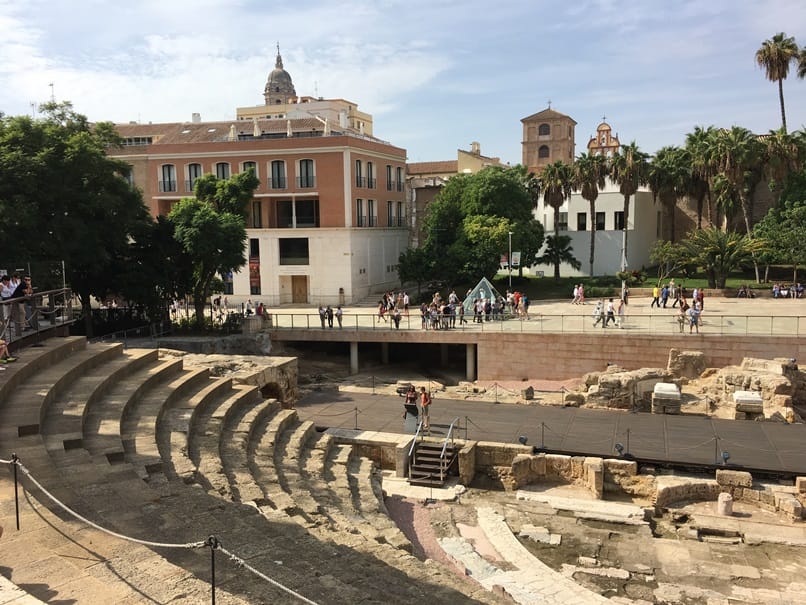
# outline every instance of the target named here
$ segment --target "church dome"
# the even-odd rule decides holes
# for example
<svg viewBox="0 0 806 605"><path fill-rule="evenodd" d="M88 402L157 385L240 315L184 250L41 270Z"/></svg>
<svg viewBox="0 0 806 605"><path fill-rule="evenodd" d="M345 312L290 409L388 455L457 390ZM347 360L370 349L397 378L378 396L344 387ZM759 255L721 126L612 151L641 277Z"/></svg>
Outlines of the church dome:
<svg viewBox="0 0 806 605"><path fill-rule="evenodd" d="M270 73L264 91L264 97L267 105L286 104L291 99L297 97L291 76L283 67L282 58L278 46L275 68Z"/></svg>

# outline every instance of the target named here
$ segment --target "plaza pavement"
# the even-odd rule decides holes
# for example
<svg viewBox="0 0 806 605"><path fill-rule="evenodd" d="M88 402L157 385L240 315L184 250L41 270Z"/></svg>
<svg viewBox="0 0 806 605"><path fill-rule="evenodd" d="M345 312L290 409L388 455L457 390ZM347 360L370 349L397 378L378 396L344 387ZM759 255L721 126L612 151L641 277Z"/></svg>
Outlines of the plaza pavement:
<svg viewBox="0 0 806 605"><path fill-rule="evenodd" d="M707 334L806 336L806 299L774 299L767 297L753 299L712 297L705 296L700 331ZM455 326L454 330L512 332L594 332L602 329L600 325L594 327L592 317L596 299L588 299L584 305L572 305L569 300L534 301L530 306L528 320L510 318L505 321L492 321L479 324L473 323L472 316L467 316L467 324ZM679 333L677 310L668 303L666 308L650 308L651 297L630 297L623 328L626 332L660 334ZM272 329L305 328L321 328L317 305L288 305L266 308L271 315ZM344 306L343 330L393 330L391 320L384 321L379 319L374 305L359 304ZM422 330L419 308L411 308L409 316L402 316L400 330ZM607 329L617 329L611 324ZM688 334L688 325L683 329Z"/></svg>

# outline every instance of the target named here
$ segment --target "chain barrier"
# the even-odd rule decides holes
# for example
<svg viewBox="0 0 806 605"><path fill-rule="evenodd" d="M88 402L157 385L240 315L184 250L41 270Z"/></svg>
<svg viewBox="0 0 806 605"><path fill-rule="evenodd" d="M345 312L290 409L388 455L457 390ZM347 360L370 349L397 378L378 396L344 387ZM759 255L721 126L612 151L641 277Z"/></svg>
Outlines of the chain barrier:
<svg viewBox="0 0 806 605"><path fill-rule="evenodd" d="M358 413L359 415L364 413L358 408L354 408L347 411L329 414L316 413L316 417L336 417L345 415Z"/></svg>

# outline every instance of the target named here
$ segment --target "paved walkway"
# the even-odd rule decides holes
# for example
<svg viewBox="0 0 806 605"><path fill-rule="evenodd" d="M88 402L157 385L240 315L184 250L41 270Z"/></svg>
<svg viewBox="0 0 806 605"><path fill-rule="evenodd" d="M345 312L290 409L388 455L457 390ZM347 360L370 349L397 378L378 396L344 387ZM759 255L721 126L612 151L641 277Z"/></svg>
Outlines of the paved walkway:
<svg viewBox="0 0 806 605"><path fill-rule="evenodd" d="M711 467L721 463L721 451L729 451L731 466L751 471L800 475L806 474L806 459L803 455L803 445L806 441L806 424L793 425L771 422L747 422L686 415L663 415L536 405L525 405L442 399L437 392L431 413L433 436L444 435L453 420L457 418L460 428L456 436L477 440L518 444L519 437L526 436L528 445L543 447L553 452L577 455L615 456L617 442L623 445L626 453L645 461L663 464L678 464L695 467ZM402 418L403 399L395 396L338 391L311 392L295 404L300 418L324 427L353 428L391 433L406 433Z"/></svg>
<svg viewBox="0 0 806 605"><path fill-rule="evenodd" d="M806 299L778 299L766 298L748 299L705 297L701 328L702 333L742 335L746 334L790 336L797 335L806 336ZM530 319L522 321L514 319L473 324L471 316L466 324L456 326L453 330L511 332L593 332L602 330L600 326L594 327L591 316L595 301L573 306L569 301L535 301L530 307ZM630 332L666 334L679 332L677 309L668 304L666 309L650 307L651 300L647 298L632 298L629 305L623 330ZM322 329L316 306L283 305L268 309L275 330L307 328ZM343 330L394 330L391 320L381 321L374 310L365 306L344 306ZM399 330L422 330L419 309L412 309L409 316L402 316ZM337 322L334 329L339 330Z"/></svg>

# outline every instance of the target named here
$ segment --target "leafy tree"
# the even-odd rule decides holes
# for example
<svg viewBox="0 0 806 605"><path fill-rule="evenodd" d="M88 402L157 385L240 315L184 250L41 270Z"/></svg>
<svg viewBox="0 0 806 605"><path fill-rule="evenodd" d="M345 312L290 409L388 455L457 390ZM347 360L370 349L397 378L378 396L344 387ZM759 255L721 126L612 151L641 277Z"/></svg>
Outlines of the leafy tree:
<svg viewBox="0 0 806 605"><path fill-rule="evenodd" d="M607 162L604 156L600 154L586 154L582 153L577 159L573 166L574 174L574 189L580 191L583 198L589 202L590 212L590 240L589 275L593 276L594 270L596 227L596 202L600 190L604 189L609 169Z"/></svg>
<svg viewBox="0 0 806 605"><path fill-rule="evenodd" d="M681 248L679 245L667 240L657 240L652 246L650 250L650 261L657 266L657 284L659 285L674 274L684 266L684 259Z"/></svg>
<svg viewBox="0 0 806 605"><path fill-rule="evenodd" d="M754 56L758 66L764 69L767 79L778 83L778 88L783 132L787 130L783 91L783 81L788 75L790 64L797 61L799 56L799 49L793 37L788 37L782 32L775 35L770 39L764 41Z"/></svg>
<svg viewBox="0 0 806 605"><path fill-rule="evenodd" d="M400 278L404 282L412 277L412 263L425 257L430 259L431 270L423 273L423 277L448 283L458 280L473 280L480 274L491 275L498 268L500 253L508 247L508 233L513 231L513 243L522 251L523 257L533 259L542 244L543 234L542 227L532 216L532 198L527 187L528 178L524 168L519 166L514 168L488 167L474 174L462 174L451 178L428 209L424 224L425 235L422 255L403 253L399 263L403 268Z"/></svg>
<svg viewBox="0 0 806 605"><path fill-rule="evenodd" d="M75 112L70 103L46 103L41 109L44 117L35 120L25 116L0 118L0 229L9 236L13 233L13 248L16 254L34 261L61 259L65 262L66 279L81 303L87 335L92 335L91 300L115 291L116 267L128 255L131 233L151 221L140 192L132 188L124 177L130 168L125 163L108 157L107 150L122 143L111 123L90 124L86 117Z"/></svg>
<svg viewBox="0 0 806 605"><path fill-rule="evenodd" d="M555 281L560 281L560 267L561 263L567 263L575 270L581 269L581 264L573 255L573 250L570 236L564 235L550 235L546 237L546 245L542 255L537 258L537 263L542 264L550 264L554 266L554 277Z"/></svg>
<svg viewBox="0 0 806 605"><path fill-rule="evenodd" d="M623 218L622 253L624 258L628 258L627 254L629 215L629 199L635 194L639 187L647 184L648 174L648 155L639 149L634 141L628 145L622 146L618 153L612 158L611 167L612 178L619 186L620 193L624 196Z"/></svg>
<svg viewBox="0 0 806 605"><path fill-rule="evenodd" d="M680 243L682 258L684 263L700 266L707 275L709 288L723 288L730 273L740 268L741 265L752 260L754 254L759 253L764 249L764 242L733 231L725 231L715 228L710 228L690 232Z"/></svg>
<svg viewBox="0 0 806 605"><path fill-rule="evenodd" d="M428 282L434 279L434 266L435 260L428 252L425 248L409 248L400 255L398 262L398 271L399 277L402 283L415 282L417 285L418 296L421 293L423 284Z"/></svg>
<svg viewBox="0 0 806 605"><path fill-rule="evenodd" d="M770 209L763 219L754 226L754 233L757 238L763 239L767 242L768 252L773 262L791 266L793 270L793 283L798 281L798 266L806 264L806 208L806 200L798 202L790 201L783 202L779 207Z"/></svg>
<svg viewBox="0 0 806 605"><path fill-rule="evenodd" d="M190 257L193 268L190 289L193 301L197 326L203 326L205 305L212 291L212 286L216 274L239 269L246 263L245 251L246 237L245 222L248 204L259 182L252 170L221 180L210 174L204 176L197 180L195 190L196 197L181 199L167 216L175 228L174 237L181 244L183 252Z"/></svg>

